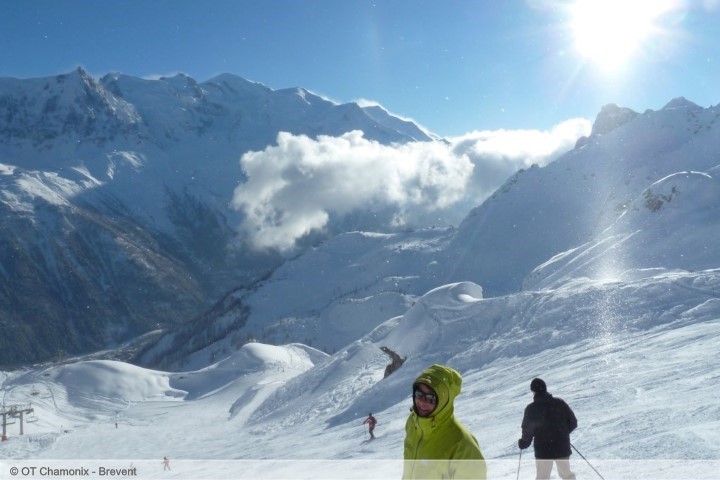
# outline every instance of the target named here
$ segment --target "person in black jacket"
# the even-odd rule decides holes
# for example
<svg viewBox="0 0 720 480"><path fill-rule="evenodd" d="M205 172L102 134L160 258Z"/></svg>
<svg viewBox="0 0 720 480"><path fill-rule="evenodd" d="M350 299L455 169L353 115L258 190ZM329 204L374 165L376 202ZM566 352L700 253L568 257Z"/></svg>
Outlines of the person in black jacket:
<svg viewBox="0 0 720 480"><path fill-rule="evenodd" d="M557 466L557 471L561 478L574 480L576 477L570 469L569 460L571 453L570 434L577 426L577 420L571 408L562 399L554 397L548 393L545 382L539 378L534 378L531 383L530 388L534 395L533 401L525 409L521 427L523 436L517 441L520 449L527 449L534 440L534 446L536 462L536 480L549 480L554 461Z"/></svg>

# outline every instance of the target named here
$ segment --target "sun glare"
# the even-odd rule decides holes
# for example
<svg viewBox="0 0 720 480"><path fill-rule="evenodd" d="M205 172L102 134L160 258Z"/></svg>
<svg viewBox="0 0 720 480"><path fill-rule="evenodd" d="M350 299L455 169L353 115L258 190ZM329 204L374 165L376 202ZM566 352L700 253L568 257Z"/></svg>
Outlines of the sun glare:
<svg viewBox="0 0 720 480"><path fill-rule="evenodd" d="M572 27L576 48L581 55L605 70L615 70L627 63L645 43L661 31L657 21L661 15L673 9L674 0L578 0L571 6Z"/></svg>

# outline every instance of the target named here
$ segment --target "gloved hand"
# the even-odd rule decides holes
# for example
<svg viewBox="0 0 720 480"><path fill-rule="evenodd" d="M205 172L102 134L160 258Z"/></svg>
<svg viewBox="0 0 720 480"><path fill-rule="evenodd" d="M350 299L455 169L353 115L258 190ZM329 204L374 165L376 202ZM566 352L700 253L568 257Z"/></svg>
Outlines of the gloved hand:
<svg viewBox="0 0 720 480"><path fill-rule="evenodd" d="M531 443L531 440L524 441L521 437L518 441L518 446L521 450L529 447Z"/></svg>

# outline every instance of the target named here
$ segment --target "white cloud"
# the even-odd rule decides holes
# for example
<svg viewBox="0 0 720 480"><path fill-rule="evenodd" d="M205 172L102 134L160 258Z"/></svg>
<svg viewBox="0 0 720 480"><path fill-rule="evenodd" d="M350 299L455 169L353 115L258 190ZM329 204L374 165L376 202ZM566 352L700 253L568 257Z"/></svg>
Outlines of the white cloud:
<svg viewBox="0 0 720 480"><path fill-rule="evenodd" d="M459 220L472 208L486 198L514 172L533 163L545 164L571 148L578 137L590 133L590 123L583 120L567 121L549 132L527 131L497 131L476 132L444 142L416 142L394 145L385 145L363 138L362 132L354 131L338 137L320 136L316 139L284 133L278 135L277 144L262 151L244 153L240 162L248 180L236 189L232 204L245 213L244 227L256 247L292 248L298 239L314 230L324 230L330 218L365 210L390 211L393 224L420 226L430 218L441 217L446 225Z"/></svg>
<svg viewBox="0 0 720 480"><path fill-rule="evenodd" d="M531 130L512 130L478 131L450 139L454 154L467 156L476 165L468 194L472 196L474 201L479 204L486 198L510 176L520 169L529 167L534 164L544 166L573 148L579 137L590 135L592 124L588 119L571 119L559 124L549 131Z"/></svg>
<svg viewBox="0 0 720 480"><path fill-rule="evenodd" d="M243 210L247 217L244 226L258 247L274 246L283 249L291 248L297 239L312 230L325 228L330 213L342 215L368 205L393 205L401 212L418 208L424 211L445 208L460 199L466 189L473 167L467 157L454 155L445 145L433 142L387 146L363 138L362 132L354 131L339 137L319 136L317 140L280 132L276 145L263 151L246 153L241 159L241 165L247 176L247 182L236 189L232 206Z"/></svg>

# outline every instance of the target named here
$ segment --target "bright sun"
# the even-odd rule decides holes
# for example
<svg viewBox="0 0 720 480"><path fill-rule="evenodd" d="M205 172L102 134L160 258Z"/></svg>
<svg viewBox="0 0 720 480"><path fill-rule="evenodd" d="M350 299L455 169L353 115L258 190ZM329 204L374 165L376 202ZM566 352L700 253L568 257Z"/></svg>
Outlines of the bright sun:
<svg viewBox="0 0 720 480"><path fill-rule="evenodd" d="M672 0L576 0L571 7L572 27L575 40L575 46L581 55L606 70L613 71L624 65L650 38L659 33L657 22L660 16L672 9L676 2Z"/></svg>

